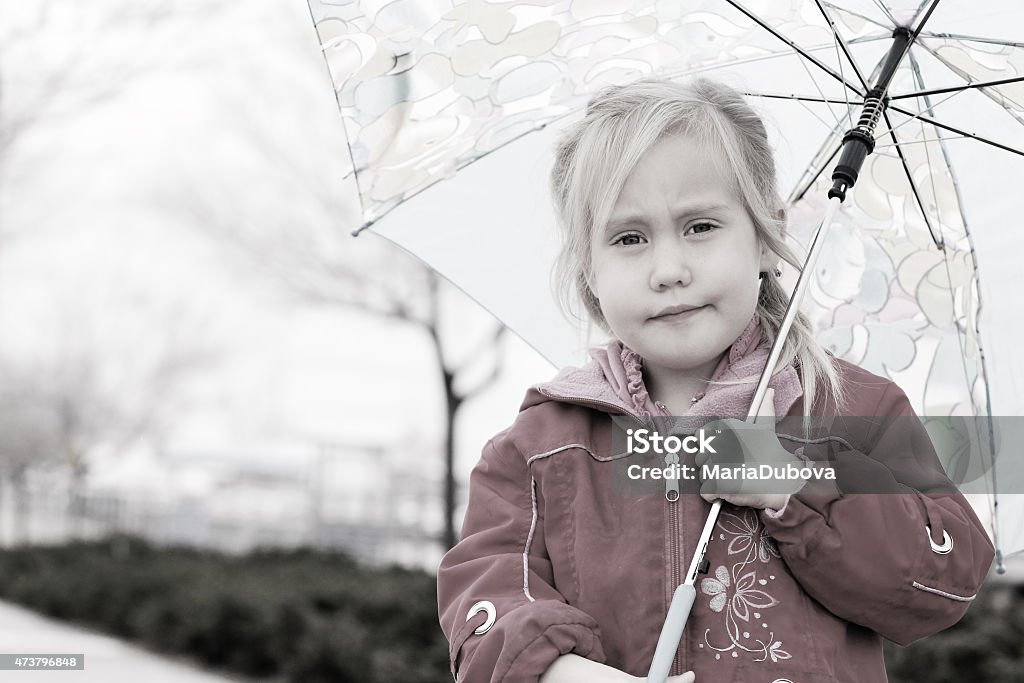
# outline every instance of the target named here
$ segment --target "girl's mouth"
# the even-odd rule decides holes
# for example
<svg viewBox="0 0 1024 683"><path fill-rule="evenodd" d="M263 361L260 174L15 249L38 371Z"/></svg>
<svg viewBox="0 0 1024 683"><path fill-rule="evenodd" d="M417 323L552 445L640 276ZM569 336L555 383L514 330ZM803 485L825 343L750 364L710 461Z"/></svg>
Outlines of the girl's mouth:
<svg viewBox="0 0 1024 683"><path fill-rule="evenodd" d="M651 319L652 321L666 323L672 324L670 323L680 322L688 320L706 308L706 306L702 306L682 311L656 316Z"/></svg>

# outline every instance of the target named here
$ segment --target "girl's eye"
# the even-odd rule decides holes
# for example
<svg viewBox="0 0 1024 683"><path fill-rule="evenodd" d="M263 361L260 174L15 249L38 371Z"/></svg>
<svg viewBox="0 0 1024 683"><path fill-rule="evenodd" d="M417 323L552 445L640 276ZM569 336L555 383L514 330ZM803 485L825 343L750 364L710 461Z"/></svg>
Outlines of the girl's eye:
<svg viewBox="0 0 1024 683"><path fill-rule="evenodd" d="M628 233L622 235L613 242L613 244L621 244L624 246L634 246L640 244L642 239L641 235L637 233Z"/></svg>
<svg viewBox="0 0 1024 683"><path fill-rule="evenodd" d="M710 232L717 228L717 225L709 223L698 223L689 227L686 232L694 234L702 234Z"/></svg>

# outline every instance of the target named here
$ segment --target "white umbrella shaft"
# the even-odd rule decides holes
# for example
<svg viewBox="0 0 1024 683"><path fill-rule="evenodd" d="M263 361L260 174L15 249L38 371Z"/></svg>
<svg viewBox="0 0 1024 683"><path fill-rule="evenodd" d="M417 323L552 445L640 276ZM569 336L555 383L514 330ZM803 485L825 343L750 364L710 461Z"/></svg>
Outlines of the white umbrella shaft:
<svg viewBox="0 0 1024 683"><path fill-rule="evenodd" d="M700 566L703 560L721 508L721 500L716 500L710 510L684 581L674 592L647 678L647 683L665 683L696 595L695 583ZM775 368L809 282L813 274L827 232L842 201L838 196L830 199L823 219L814 233L807 259L799 276L780 329L758 383L746 418L746 422L753 422L759 411Z"/></svg>

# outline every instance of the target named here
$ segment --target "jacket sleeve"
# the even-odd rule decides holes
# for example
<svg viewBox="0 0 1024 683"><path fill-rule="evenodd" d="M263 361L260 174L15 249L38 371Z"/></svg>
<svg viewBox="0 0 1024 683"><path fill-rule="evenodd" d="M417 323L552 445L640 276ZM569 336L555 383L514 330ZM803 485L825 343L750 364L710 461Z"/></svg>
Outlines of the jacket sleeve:
<svg viewBox="0 0 1024 683"><path fill-rule="evenodd" d="M598 627L593 617L570 605L554 586L552 568L545 546L542 520L543 502L524 458L502 432L488 443L470 477L469 498L460 542L443 557L438 573L438 603L441 626L449 642L452 673L460 683L535 682L562 654L574 653L604 663ZM487 629L488 606L494 611L495 622ZM484 601L481 610L470 616L474 606Z"/></svg>
<svg viewBox="0 0 1024 683"><path fill-rule="evenodd" d="M879 412L889 417L880 419L868 454L847 448L838 452L830 464L835 468L837 481L811 481L790 499L780 514L761 513L762 520L795 578L814 599L839 617L869 628L902 646L949 627L963 616L988 572L994 556L994 546L968 502L944 474L926 430L913 411L906 395L892 383L883 395Z"/></svg>

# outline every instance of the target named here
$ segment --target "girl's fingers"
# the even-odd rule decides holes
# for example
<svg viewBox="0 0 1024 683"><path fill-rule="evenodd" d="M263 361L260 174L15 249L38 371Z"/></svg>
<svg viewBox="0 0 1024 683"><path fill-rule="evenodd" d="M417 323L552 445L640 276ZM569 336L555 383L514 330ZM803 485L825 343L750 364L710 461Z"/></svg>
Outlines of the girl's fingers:
<svg viewBox="0 0 1024 683"><path fill-rule="evenodd" d="M692 670L681 675L675 676L671 676L666 679L666 683L695 683L695 675Z"/></svg>

